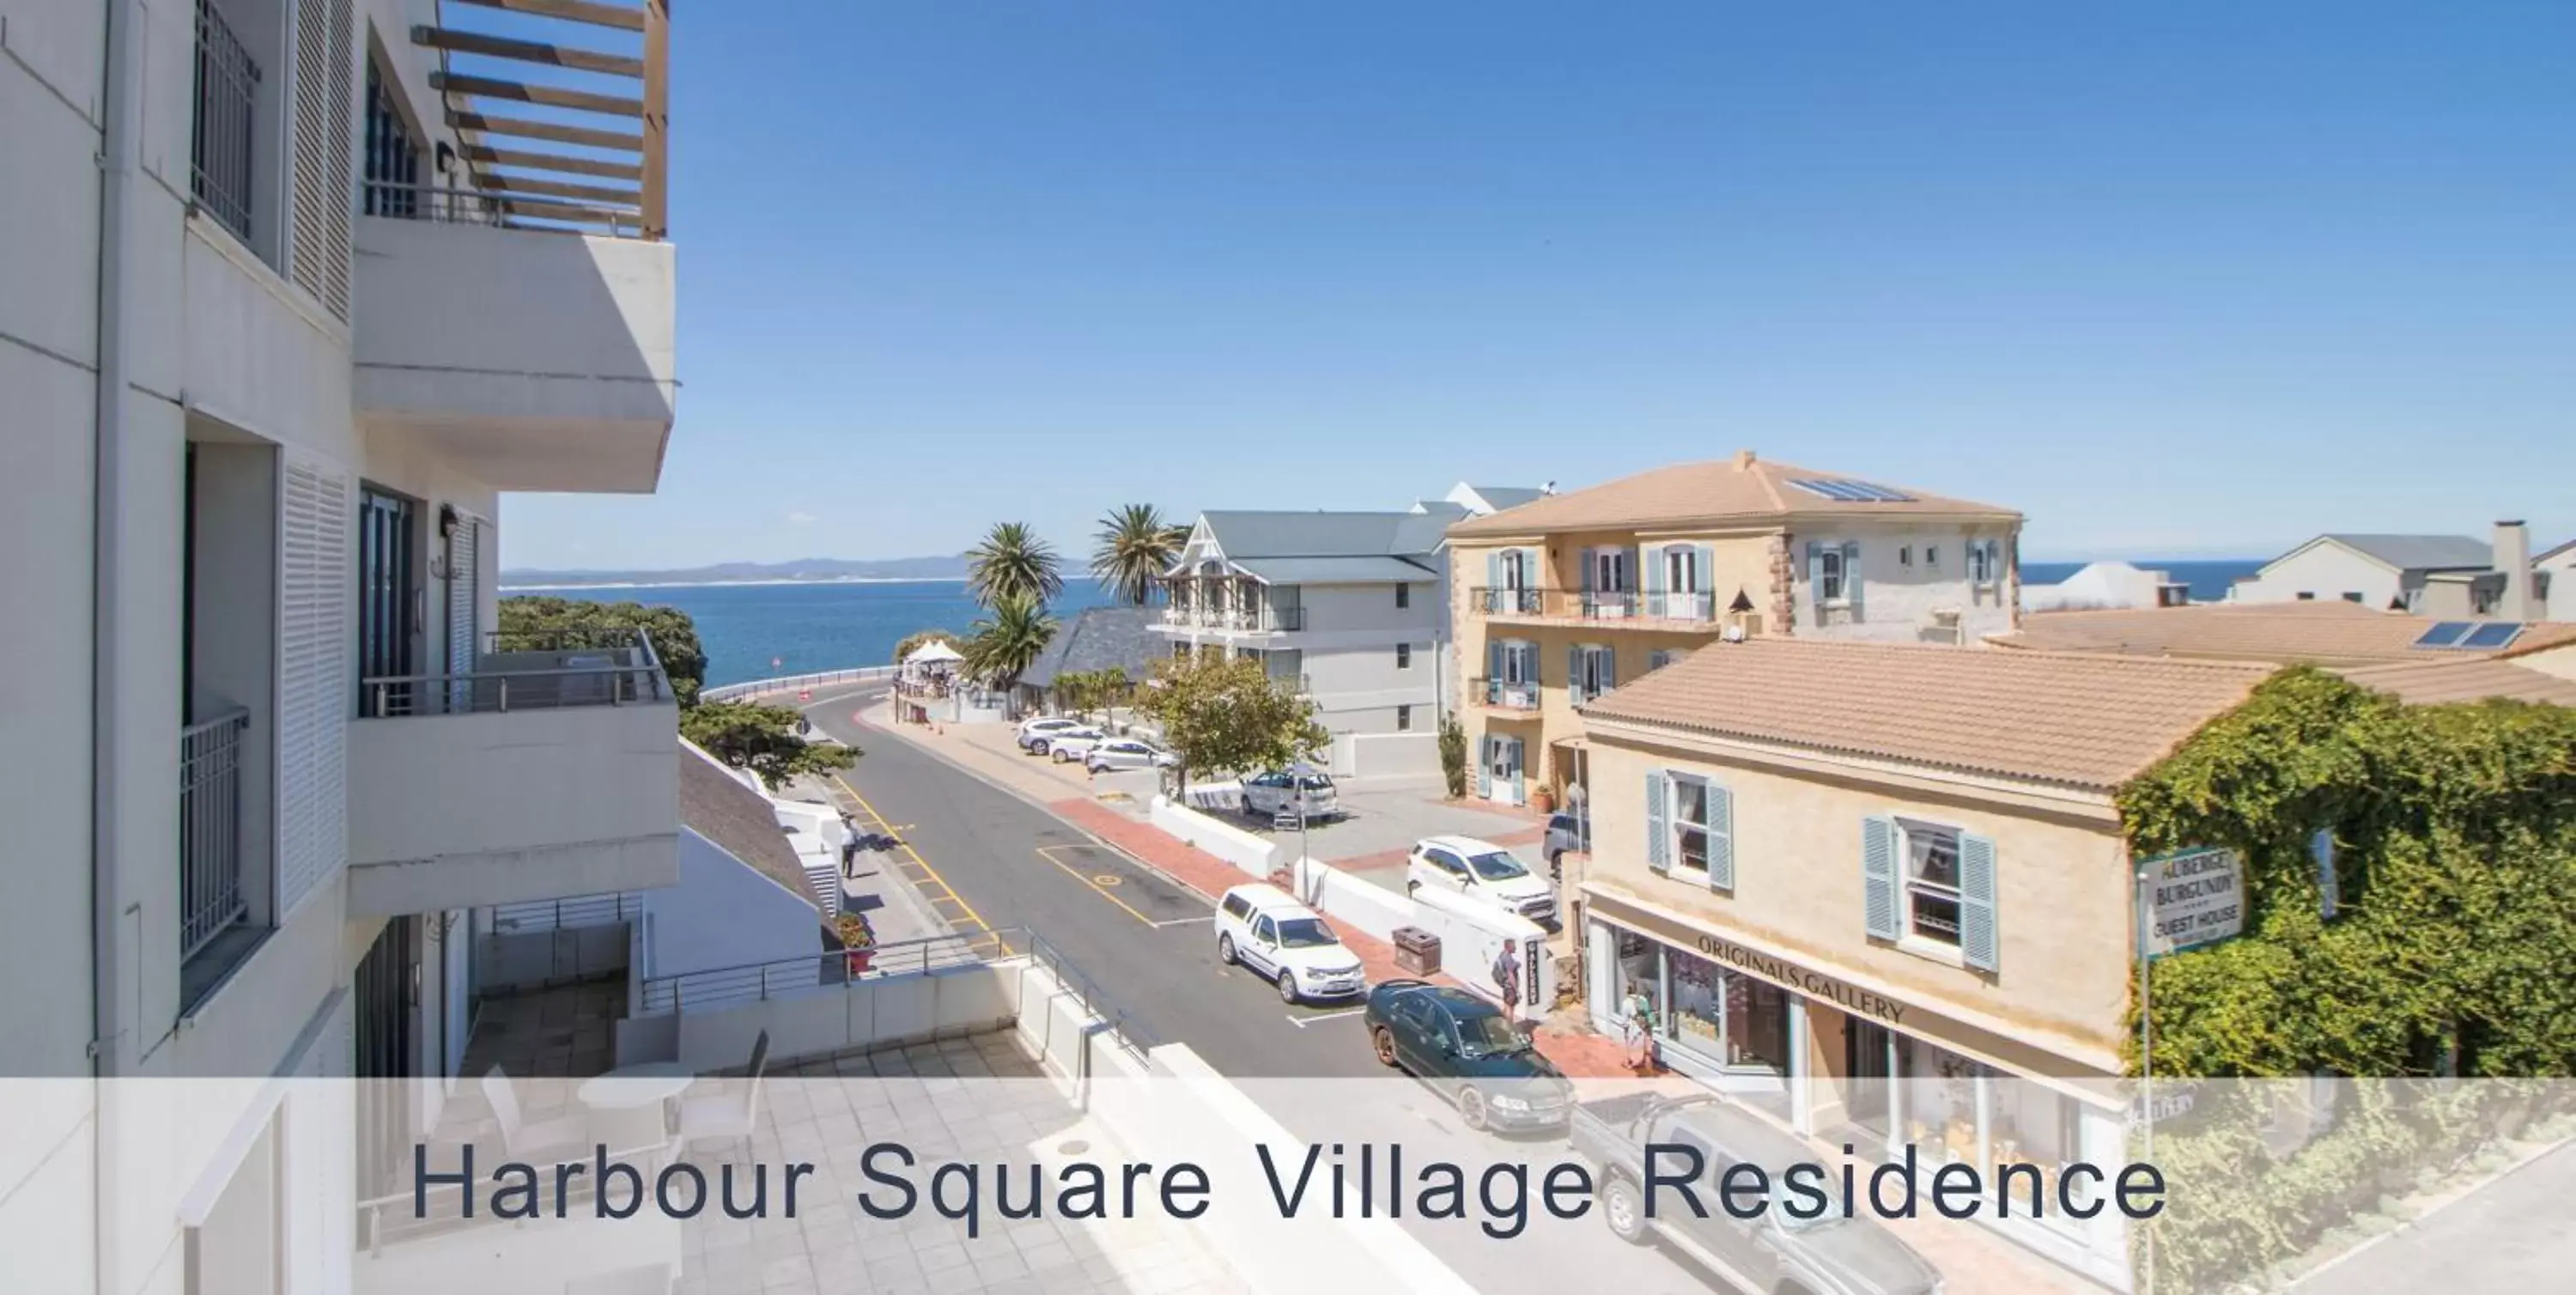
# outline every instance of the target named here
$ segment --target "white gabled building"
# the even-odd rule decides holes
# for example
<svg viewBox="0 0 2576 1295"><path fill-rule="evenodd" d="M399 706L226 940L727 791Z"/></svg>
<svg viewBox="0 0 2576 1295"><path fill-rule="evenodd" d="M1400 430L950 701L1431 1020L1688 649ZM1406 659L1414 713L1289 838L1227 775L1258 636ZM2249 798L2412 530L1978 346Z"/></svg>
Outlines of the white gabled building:
<svg viewBox="0 0 2576 1295"><path fill-rule="evenodd" d="M263 1082L277 1076L454 1075L469 1025L466 938L478 909L661 886L676 879L674 697L645 641L495 642L496 561L503 496L512 491L651 492L674 419L674 252L664 233L666 0L603 0L506 16L509 39L440 27L490 13L418 0L66 0L11 7L0 27L0 372L9 450L0 496L10 668L0 680L14 775L0 784L9 837L0 939L14 991L0 1008L0 1073L16 1080L206 1078L181 1125L138 1122L101 1085L54 1085L12 1109L14 1157L0 1158L0 1242L31 1289L346 1291L355 1211L379 1150L432 1119L448 1085L374 1086L352 1111Z"/></svg>

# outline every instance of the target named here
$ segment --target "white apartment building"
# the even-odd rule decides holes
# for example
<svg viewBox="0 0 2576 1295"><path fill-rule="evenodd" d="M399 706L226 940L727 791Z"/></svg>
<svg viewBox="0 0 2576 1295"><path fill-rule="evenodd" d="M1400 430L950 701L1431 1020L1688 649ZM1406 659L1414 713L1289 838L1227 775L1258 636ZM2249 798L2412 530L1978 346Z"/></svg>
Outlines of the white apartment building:
<svg viewBox="0 0 2576 1295"><path fill-rule="evenodd" d="M465 7L426 0L0 0L0 365L9 467L0 477L0 540L21 556L0 579L11 668L0 680L14 775L0 786L0 818L10 825L0 946L14 991L0 1008L0 1069L17 1095L0 1161L0 1247L44 1290L329 1292L349 1289L355 1211L382 1159L434 1116L446 1085L293 1088L275 1077L454 1075L466 1030L468 913L490 906L652 888L676 880L674 700L646 641L504 642L493 637L501 497L511 491L651 492L674 418L674 251L664 237L665 0ZM194 1079L182 1122L147 1118L124 1093L148 1079ZM511 34L455 30L482 15Z"/></svg>
<svg viewBox="0 0 2576 1295"><path fill-rule="evenodd" d="M2246 603L2341 600L2373 608L2447 619L2524 621L2576 620L2570 595L2560 593L2552 604L2552 578L2576 560L2576 542L2562 544L2534 558L2528 528L2520 519L2495 522L2491 542L2464 536L2327 533L2301 544L2232 586L2229 600Z"/></svg>
<svg viewBox="0 0 2576 1295"><path fill-rule="evenodd" d="M1461 485L1444 500L1416 502L1409 510L1376 512L1211 511L1196 518L1181 556L1162 579L1166 607L1156 627L1174 655L1223 650L1263 660L1272 678L1290 683L1314 699L1320 720L1333 735L1330 765L1340 775L1425 775L1437 772L1436 729L1456 695L1456 680L1446 678L1450 624L1444 530L1451 524L1540 496L1541 490Z"/></svg>

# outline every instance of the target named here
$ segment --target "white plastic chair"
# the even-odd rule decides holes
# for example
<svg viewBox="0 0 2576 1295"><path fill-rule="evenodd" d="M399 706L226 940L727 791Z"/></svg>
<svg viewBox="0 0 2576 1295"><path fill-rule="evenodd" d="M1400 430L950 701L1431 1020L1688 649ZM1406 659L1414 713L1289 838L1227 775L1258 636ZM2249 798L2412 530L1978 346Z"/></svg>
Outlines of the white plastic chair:
<svg viewBox="0 0 2576 1295"><path fill-rule="evenodd" d="M531 1152L570 1150L578 1152L588 1141L587 1129L580 1114L561 1116L531 1124L525 1121L510 1080L502 1068L496 1064L481 1081L482 1090L500 1127L505 1150L515 1159L532 1160Z"/></svg>
<svg viewBox="0 0 2576 1295"><path fill-rule="evenodd" d="M683 1146L692 1146L704 1139L729 1138L739 1142L746 1160L751 1156L753 1135L757 1126L769 1041L767 1030L757 1036L745 1079L738 1090L721 1095L684 1100L679 1112L679 1136Z"/></svg>

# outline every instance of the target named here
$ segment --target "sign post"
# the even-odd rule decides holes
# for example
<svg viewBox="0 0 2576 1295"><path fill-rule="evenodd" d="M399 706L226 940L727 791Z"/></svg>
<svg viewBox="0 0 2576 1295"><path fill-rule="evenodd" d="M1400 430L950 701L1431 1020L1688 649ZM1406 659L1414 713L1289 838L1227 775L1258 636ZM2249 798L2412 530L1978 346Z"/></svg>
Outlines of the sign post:
<svg viewBox="0 0 2576 1295"><path fill-rule="evenodd" d="M2141 861L2136 867L2137 954L2140 1006L2141 1103L2143 1115L2143 1158L2152 1164L2156 1108L2153 1095L2152 959L2223 941L2242 933L2247 881L2242 857L2233 849L2206 847L2182 850ZM2154 1250L2152 1230L2144 1248L2142 1292L2153 1292Z"/></svg>

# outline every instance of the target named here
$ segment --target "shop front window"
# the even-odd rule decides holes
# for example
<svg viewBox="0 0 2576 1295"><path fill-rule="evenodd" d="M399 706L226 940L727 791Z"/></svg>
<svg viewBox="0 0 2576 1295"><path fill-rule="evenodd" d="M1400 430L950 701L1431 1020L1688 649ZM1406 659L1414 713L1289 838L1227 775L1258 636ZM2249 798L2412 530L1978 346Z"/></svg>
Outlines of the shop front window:
<svg viewBox="0 0 2576 1295"><path fill-rule="evenodd" d="M1898 1034L1894 1041L1902 1089L1900 1100L1906 1135L1927 1168L1955 1162L1972 1165L1998 1190L2009 1187L2015 1218L2029 1217L2034 1180L2041 1205L2038 1216L2045 1225L2062 1230L2080 1228L2082 1222L2063 1209L2057 1193L2065 1164L2081 1159L2083 1110L2079 1102L2037 1081L2009 1075L1918 1038ZM2079 1177L2074 1195L2078 1205L2105 1200L2098 1185ZM2008 1167L2027 1164L2028 1170L2014 1170L2006 1183Z"/></svg>
<svg viewBox="0 0 2576 1295"><path fill-rule="evenodd" d="M1674 949L1669 956L1673 1002L1670 1037L1678 1045L1722 1064L1726 1060L1723 986L1724 973L1713 963L1686 951Z"/></svg>

